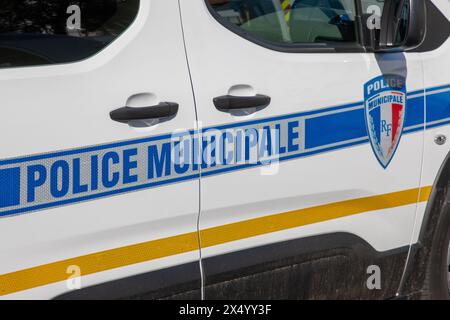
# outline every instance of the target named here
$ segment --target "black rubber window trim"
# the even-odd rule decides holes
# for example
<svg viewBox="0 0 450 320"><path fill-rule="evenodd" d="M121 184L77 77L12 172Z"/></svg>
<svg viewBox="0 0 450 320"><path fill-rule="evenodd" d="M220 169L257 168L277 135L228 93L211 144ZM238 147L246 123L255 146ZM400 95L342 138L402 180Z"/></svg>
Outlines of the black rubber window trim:
<svg viewBox="0 0 450 320"><path fill-rule="evenodd" d="M265 48L275 51L289 53L363 53L367 52L365 48L362 44L361 35L361 6L359 0L355 0L357 34L356 45L341 45L343 46L336 45L316 44L318 45L310 44L283 44L262 39L254 36L250 33L239 27L223 19L214 9L210 4L208 0L203 0L209 12L215 20L227 29L249 41Z"/></svg>
<svg viewBox="0 0 450 320"><path fill-rule="evenodd" d="M421 53L433 51L439 48L447 41L450 36L450 22L444 15L438 7L430 0L425 0L427 7L427 30L424 41L419 47L411 51Z"/></svg>

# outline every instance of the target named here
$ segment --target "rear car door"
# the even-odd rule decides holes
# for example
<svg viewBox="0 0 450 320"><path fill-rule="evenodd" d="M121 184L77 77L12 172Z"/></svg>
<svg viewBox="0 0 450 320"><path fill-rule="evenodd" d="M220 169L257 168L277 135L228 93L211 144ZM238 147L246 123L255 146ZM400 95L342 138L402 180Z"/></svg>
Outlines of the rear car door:
<svg viewBox="0 0 450 320"><path fill-rule="evenodd" d="M198 175L188 173L176 180L158 173L158 155L163 144L171 139L171 133L178 129L189 130L195 127L195 110L183 43L178 4L176 0L140 1L136 0L76 1L16 1L3 1L0 10L0 103L2 112L0 131L0 295L5 298L155 298L176 295L184 297L200 297L199 255L197 233L199 186Z"/></svg>
<svg viewBox="0 0 450 320"><path fill-rule="evenodd" d="M202 124L205 163L202 169L200 235L206 299L227 298L341 298L390 297L396 294L410 244L418 200L423 201L418 191L423 145L423 72L420 54L403 52L379 54L366 53L362 42L363 23L372 23L375 29L383 10L384 1L322 0L212 0L200 1L180 0L188 56L199 119ZM381 290L372 290L365 283L373 270L381 271Z"/></svg>

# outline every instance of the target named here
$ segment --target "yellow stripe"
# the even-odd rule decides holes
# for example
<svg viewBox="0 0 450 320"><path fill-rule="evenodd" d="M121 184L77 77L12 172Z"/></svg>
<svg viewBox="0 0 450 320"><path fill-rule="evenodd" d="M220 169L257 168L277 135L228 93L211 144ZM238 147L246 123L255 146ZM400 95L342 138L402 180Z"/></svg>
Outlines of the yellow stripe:
<svg viewBox="0 0 450 320"><path fill-rule="evenodd" d="M0 295L5 295L66 280L69 275L65 272L69 266L75 265L80 267L82 275L86 275L179 254L198 250L198 236L196 232L185 234L109 250L43 265L2 275L0 275ZM201 230L202 247L204 248L252 237L349 216L370 211L378 210L396 207L427 201L432 187L425 187L421 189L415 189L345 201L282 213L230 224L212 228Z"/></svg>
<svg viewBox="0 0 450 320"><path fill-rule="evenodd" d="M52 263L14 272L8 274L0 275L0 295L4 295L62 281L66 280L69 276L66 272L68 267L74 265L80 267L82 275L87 275L116 268L157 259L187 252L198 250L198 236L197 232L193 232L176 236L109 250Z"/></svg>
<svg viewBox="0 0 450 320"><path fill-rule="evenodd" d="M217 245L229 242L279 231L326 221L349 216L365 212L408 205L415 203L420 199L427 199L431 188L429 187L420 192L419 189L414 189L387 194L345 201L324 205L268 216L221 226L200 231L203 248Z"/></svg>

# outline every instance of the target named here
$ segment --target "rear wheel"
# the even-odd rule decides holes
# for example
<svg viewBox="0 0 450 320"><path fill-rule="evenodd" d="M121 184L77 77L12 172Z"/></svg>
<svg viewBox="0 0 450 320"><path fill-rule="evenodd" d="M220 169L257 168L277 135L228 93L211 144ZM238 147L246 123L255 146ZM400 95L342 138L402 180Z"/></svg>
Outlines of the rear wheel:
<svg viewBox="0 0 450 320"><path fill-rule="evenodd" d="M423 291L423 298L427 299L446 300L450 300L450 212L447 212L441 216L432 244L430 258L427 265L426 276Z"/></svg>
<svg viewBox="0 0 450 320"><path fill-rule="evenodd" d="M450 240L448 246L447 264L448 277L447 282L448 280L448 285L449 295L450 293Z"/></svg>

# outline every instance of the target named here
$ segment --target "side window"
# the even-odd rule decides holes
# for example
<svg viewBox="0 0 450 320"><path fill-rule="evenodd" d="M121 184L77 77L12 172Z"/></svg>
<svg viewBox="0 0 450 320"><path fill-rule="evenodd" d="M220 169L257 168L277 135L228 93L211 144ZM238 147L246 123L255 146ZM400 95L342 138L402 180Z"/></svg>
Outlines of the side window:
<svg viewBox="0 0 450 320"><path fill-rule="evenodd" d="M5 68L74 62L90 57L106 47L131 25L137 15L139 8L139 0L86 0L80 1L58 0L2 0L0 8L0 68Z"/></svg>
<svg viewBox="0 0 450 320"><path fill-rule="evenodd" d="M318 45L329 44L330 46L349 45L357 45L356 24L355 18L356 14L355 0L207 0L210 6L223 22L234 25L246 33L261 40L283 44L311 44Z"/></svg>
<svg viewBox="0 0 450 320"><path fill-rule="evenodd" d="M369 19L363 19L363 21L367 21L367 28L380 28L381 20L381 16L383 15L383 11L385 4L385 0L361 0L363 13L363 17L367 17ZM400 18L398 22L397 29L396 45L400 45L405 39L409 23L409 2L405 1L403 8L401 10Z"/></svg>

